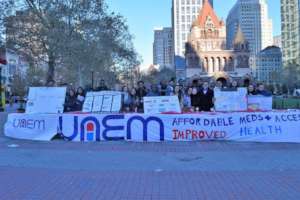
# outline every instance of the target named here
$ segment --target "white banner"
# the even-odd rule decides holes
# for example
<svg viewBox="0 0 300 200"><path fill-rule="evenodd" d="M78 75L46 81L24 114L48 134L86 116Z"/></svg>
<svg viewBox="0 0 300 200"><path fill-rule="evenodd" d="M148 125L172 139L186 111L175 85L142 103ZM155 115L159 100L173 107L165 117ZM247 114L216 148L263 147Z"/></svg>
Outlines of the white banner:
<svg viewBox="0 0 300 200"><path fill-rule="evenodd" d="M9 114L8 119L5 125L4 132L6 136L14 138L22 139L35 140L46 141L50 141L57 133L59 115L55 114Z"/></svg>
<svg viewBox="0 0 300 200"><path fill-rule="evenodd" d="M63 113L66 94L66 88L64 87L30 87L28 97L26 108L26 112L27 114L48 113Z"/></svg>
<svg viewBox="0 0 300 200"><path fill-rule="evenodd" d="M124 140L137 141L139 142L146 141L160 142L158 141L191 141L214 140L252 141L257 142L295 142L300 143L300 111L281 111L279 112L257 112L213 113L187 114L166 115L162 114L148 115L131 114L101 115L61 115L59 123L64 135L70 140L78 141Z"/></svg>
<svg viewBox="0 0 300 200"><path fill-rule="evenodd" d="M174 112L181 113L181 110L178 97L176 96L158 96L156 97L144 97L144 113L147 114L156 114L168 112Z"/></svg>

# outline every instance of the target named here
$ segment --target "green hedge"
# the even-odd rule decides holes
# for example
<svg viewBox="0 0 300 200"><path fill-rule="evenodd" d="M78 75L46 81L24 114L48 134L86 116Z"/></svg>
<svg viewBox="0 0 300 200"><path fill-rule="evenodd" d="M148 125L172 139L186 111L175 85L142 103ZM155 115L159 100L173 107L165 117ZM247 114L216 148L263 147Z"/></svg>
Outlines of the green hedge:
<svg viewBox="0 0 300 200"><path fill-rule="evenodd" d="M298 98L284 98L274 97L273 100L273 108L276 109L300 109L300 99Z"/></svg>

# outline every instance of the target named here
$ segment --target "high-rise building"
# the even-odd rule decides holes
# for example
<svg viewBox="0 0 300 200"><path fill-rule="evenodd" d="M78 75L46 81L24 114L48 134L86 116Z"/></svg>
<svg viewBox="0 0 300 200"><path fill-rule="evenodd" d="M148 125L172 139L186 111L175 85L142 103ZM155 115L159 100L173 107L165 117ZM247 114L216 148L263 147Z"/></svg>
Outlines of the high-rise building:
<svg viewBox="0 0 300 200"><path fill-rule="evenodd" d="M235 35L237 31L238 26L240 26L250 46L251 55L255 55L263 49L269 46L273 45L273 29L272 20L268 16L268 8L266 0L238 0L230 11L226 21L227 33L227 48L232 48Z"/></svg>
<svg viewBox="0 0 300 200"><path fill-rule="evenodd" d="M165 68L174 69L173 58L173 33L172 28L167 27L169 28L158 28L154 29L154 34L153 53L153 65L157 65L161 68Z"/></svg>
<svg viewBox="0 0 300 200"><path fill-rule="evenodd" d="M187 41L189 32L190 32L191 26L194 20L196 19L197 15L203 4L203 0L173 0L172 3L172 25L174 34L174 62L176 69L177 78L184 78L185 76L185 57L184 59L185 51L185 45ZM209 0L210 3L213 7L213 0Z"/></svg>
<svg viewBox="0 0 300 200"><path fill-rule="evenodd" d="M282 36L281 34L282 40L282 46L283 60L284 66L286 66L290 63L295 64L300 64L300 1L298 0L281 0L281 20L282 20L281 24Z"/></svg>
<svg viewBox="0 0 300 200"><path fill-rule="evenodd" d="M253 69L254 74L257 79L258 80L269 84L274 83L280 81L282 66L282 53L280 48L276 46L269 46L257 54L256 59L255 66Z"/></svg>

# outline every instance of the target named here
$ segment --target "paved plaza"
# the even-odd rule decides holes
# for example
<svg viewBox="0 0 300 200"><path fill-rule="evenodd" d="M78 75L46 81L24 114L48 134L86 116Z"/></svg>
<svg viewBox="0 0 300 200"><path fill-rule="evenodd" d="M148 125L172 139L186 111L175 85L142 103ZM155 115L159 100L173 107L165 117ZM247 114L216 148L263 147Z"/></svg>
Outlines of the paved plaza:
<svg viewBox="0 0 300 200"><path fill-rule="evenodd" d="M170 143L141 143L119 142L84 143L74 143L57 140L50 142L39 142L15 140L9 139L1 135L0 140L0 200L77 199L133 200L218 200L222 199L261 200L300 200L300 144L271 144L249 143L214 142Z"/></svg>

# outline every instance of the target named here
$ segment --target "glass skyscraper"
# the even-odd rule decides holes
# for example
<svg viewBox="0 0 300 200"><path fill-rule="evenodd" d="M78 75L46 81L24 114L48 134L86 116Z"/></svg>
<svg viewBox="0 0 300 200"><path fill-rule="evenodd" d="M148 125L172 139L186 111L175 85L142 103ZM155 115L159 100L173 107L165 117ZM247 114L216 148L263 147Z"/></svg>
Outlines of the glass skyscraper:
<svg viewBox="0 0 300 200"><path fill-rule="evenodd" d="M282 35L282 41L283 63L285 67L289 64L296 64L300 65L300 9L299 11L300 0L281 0L281 17L282 23L281 21Z"/></svg>
<svg viewBox="0 0 300 200"><path fill-rule="evenodd" d="M198 14L200 9L202 8L203 2L207 0L173 0L172 3L172 24L174 40L174 62L176 70L177 76L178 78L182 78L185 77L185 44L187 41L191 26L193 22L196 18ZM212 6L213 6L213 0L208 0L209 1Z"/></svg>

